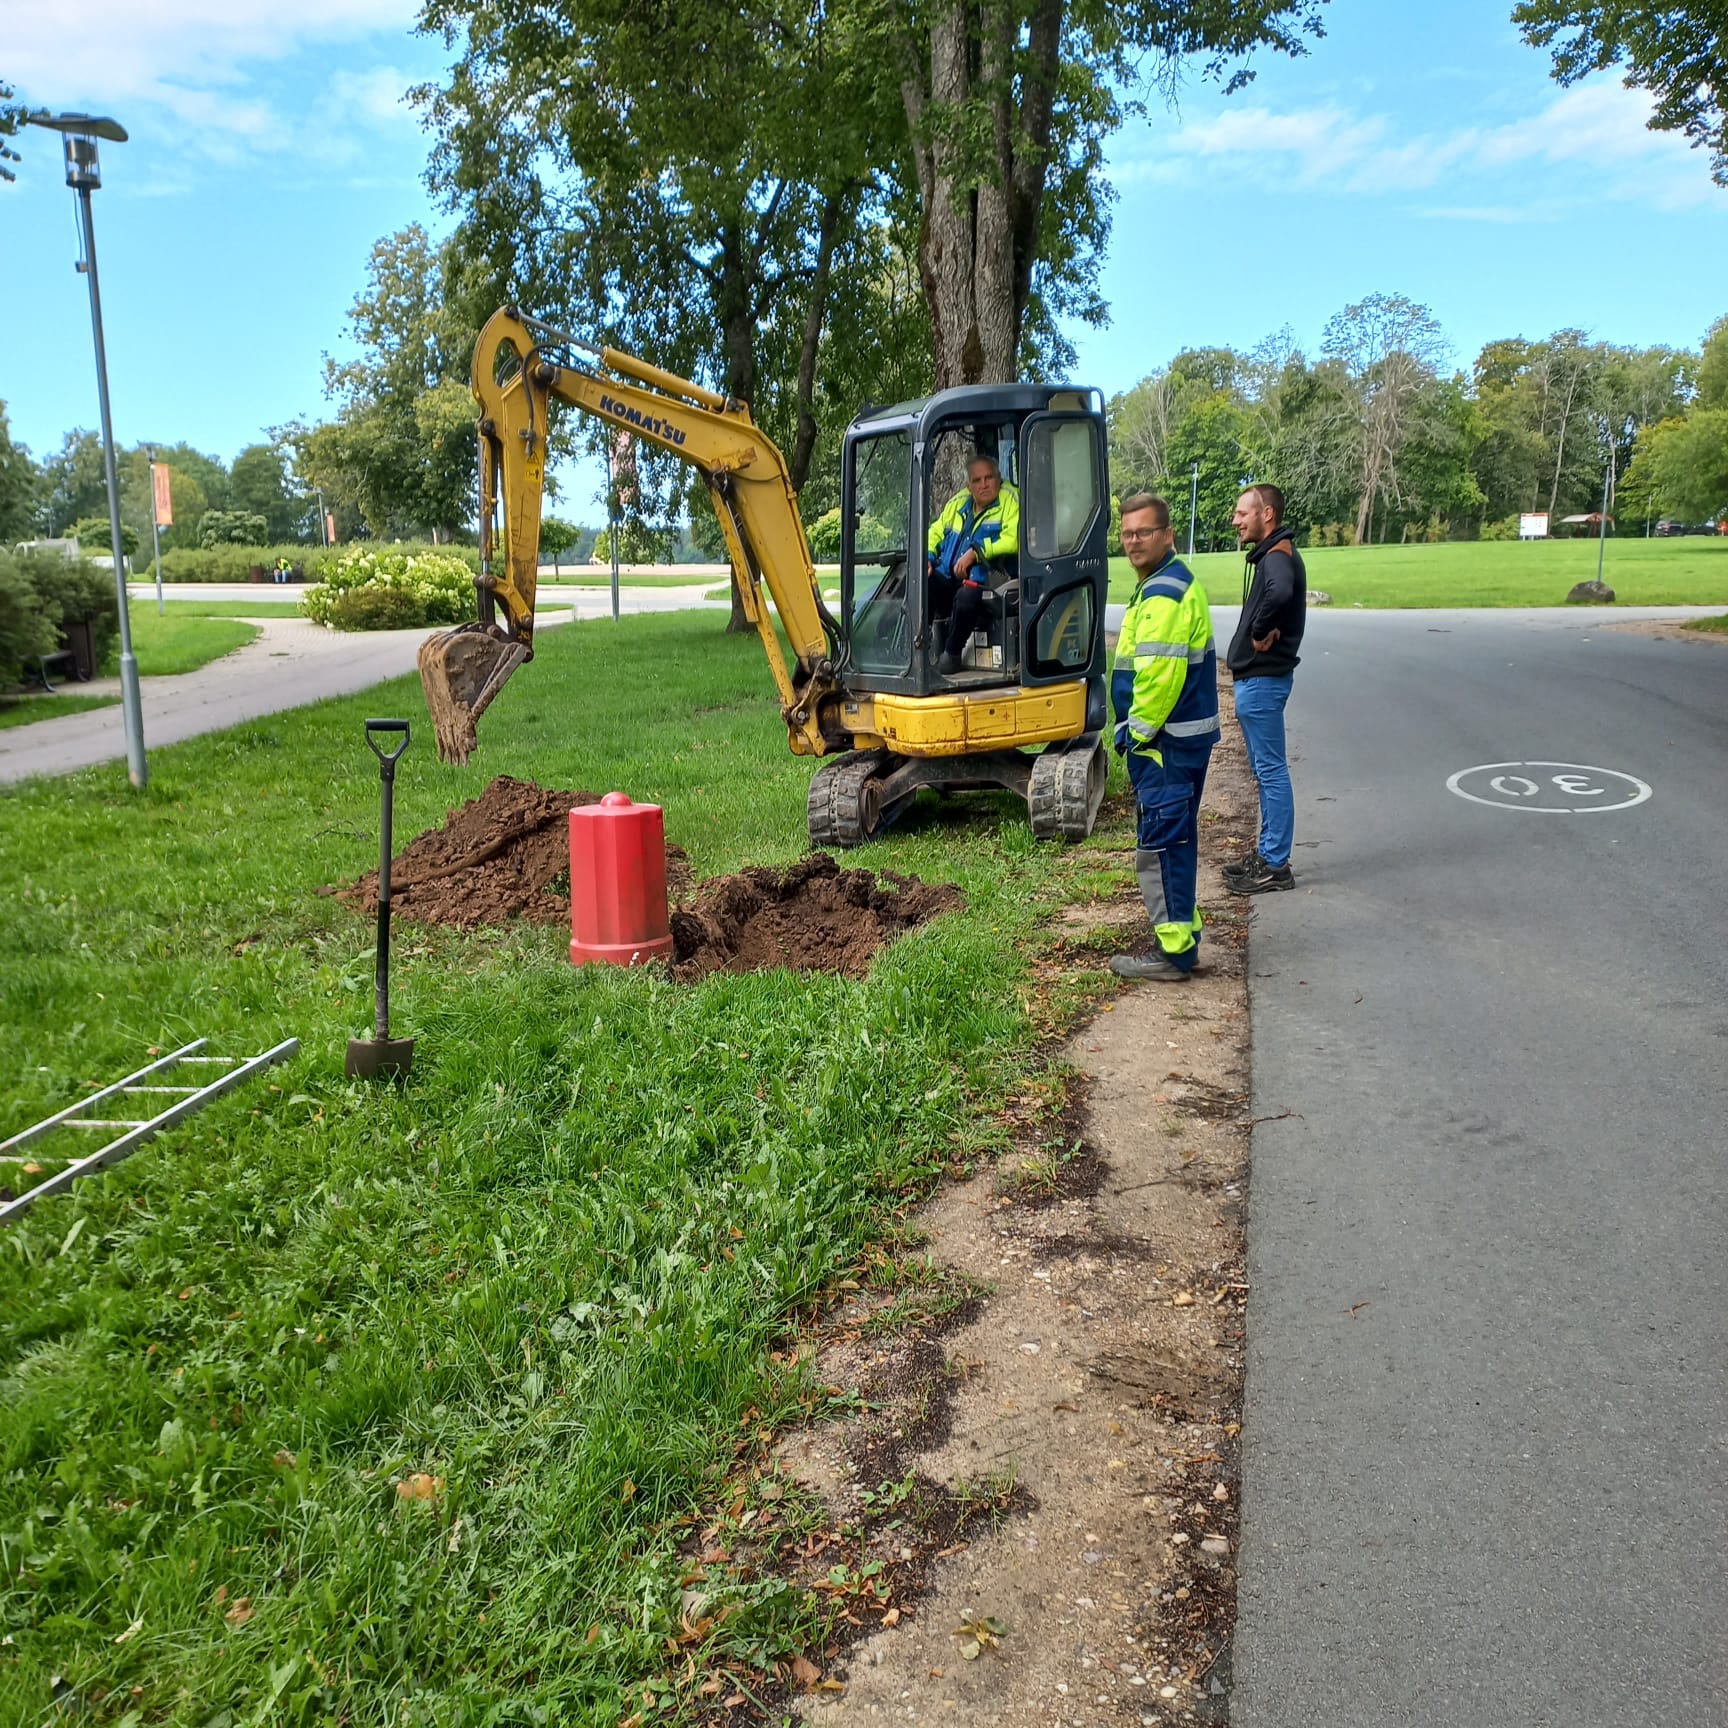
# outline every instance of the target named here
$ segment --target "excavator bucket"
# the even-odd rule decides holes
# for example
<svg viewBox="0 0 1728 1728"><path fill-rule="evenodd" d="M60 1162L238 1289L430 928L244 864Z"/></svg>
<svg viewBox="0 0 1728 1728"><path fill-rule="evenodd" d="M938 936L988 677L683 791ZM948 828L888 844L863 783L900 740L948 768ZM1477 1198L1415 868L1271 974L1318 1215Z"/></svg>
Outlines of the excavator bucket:
<svg viewBox="0 0 1728 1728"><path fill-rule="evenodd" d="M508 637L498 626L475 622L429 636L418 651L418 668L441 760L458 765L466 762L476 743L476 722L516 668L529 657L530 649Z"/></svg>

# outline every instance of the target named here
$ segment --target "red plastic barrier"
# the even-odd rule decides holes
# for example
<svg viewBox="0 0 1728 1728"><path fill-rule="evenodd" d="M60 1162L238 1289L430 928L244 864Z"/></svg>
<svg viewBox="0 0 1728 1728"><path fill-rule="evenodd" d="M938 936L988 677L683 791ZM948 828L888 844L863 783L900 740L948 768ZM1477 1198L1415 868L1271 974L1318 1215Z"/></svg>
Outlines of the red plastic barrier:
<svg viewBox="0 0 1728 1728"><path fill-rule="evenodd" d="M573 965L591 962L627 965L663 957L670 952L663 813L658 805L635 805L625 793L612 792L596 803L570 811L571 957Z"/></svg>

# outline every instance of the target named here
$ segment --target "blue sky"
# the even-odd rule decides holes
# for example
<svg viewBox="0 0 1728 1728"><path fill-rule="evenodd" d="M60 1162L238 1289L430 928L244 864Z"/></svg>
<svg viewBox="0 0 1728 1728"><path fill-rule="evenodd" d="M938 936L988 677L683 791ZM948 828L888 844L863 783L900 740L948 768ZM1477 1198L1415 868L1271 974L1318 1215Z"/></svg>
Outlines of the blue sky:
<svg viewBox="0 0 1728 1728"><path fill-rule="evenodd" d="M1613 343L1694 345L1728 302L1728 193L1711 185L1704 156L1644 127L1649 102L1610 79L1562 92L1508 21L1511 0L1332 0L1325 37L1303 60L1259 59L1257 81L1231 99L1191 77L1174 111L1157 104L1114 141L1115 234L1102 285L1115 317L1104 331L1077 330L1078 378L1114 394L1187 345L1249 346L1284 325L1311 351L1331 313L1375 290L1400 291L1431 306L1465 365L1485 339L1577 325ZM129 144L105 147L96 210L117 436L186 441L228 459L274 424L323 412L321 354L342 351L342 325L375 238L416 221L443 226L421 183L428 141L400 94L443 66L442 46L413 36L411 0L6 0L0 72L36 104L112 112L130 128ZM0 187L1 397L15 434L43 457L70 428L97 422L86 302L57 139L30 131L17 186ZM582 518L591 480L573 475L563 510Z"/></svg>

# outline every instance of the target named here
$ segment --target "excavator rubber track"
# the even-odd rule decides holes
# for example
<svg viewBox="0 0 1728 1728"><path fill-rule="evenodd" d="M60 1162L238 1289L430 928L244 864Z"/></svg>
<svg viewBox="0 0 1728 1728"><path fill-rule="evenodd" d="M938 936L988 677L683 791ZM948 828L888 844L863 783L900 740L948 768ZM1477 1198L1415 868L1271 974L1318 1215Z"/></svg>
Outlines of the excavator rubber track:
<svg viewBox="0 0 1728 1728"><path fill-rule="evenodd" d="M1105 792L1108 776L1108 757L1099 733L1086 733L1064 743L1049 746L1034 760L1026 796L1035 838L1080 841L1091 833Z"/></svg>

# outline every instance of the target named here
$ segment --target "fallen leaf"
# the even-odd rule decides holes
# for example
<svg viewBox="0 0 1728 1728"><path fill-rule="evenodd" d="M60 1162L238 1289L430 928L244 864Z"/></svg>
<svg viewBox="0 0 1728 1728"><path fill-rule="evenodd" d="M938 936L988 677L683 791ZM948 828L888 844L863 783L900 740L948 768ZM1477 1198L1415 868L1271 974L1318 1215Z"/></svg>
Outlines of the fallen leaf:
<svg viewBox="0 0 1728 1728"><path fill-rule="evenodd" d="M630 1502L637 1492L636 1485L632 1479L626 1479L622 1488L621 1499L626 1503Z"/></svg>
<svg viewBox="0 0 1728 1728"><path fill-rule="evenodd" d="M840 1692L844 1690L844 1683L836 1679L830 1678L824 1678L817 1689L826 1692Z"/></svg>
<svg viewBox="0 0 1728 1728"><path fill-rule="evenodd" d="M444 1479L425 1473L416 1473L397 1483L396 1490L398 1498L404 1500L430 1501L436 1498L444 1489Z"/></svg>
<svg viewBox="0 0 1728 1728"><path fill-rule="evenodd" d="M228 1609L224 1617L229 1624L237 1626L244 1624L252 1618L254 1611L249 1597L240 1597Z"/></svg>
<svg viewBox="0 0 1728 1728"><path fill-rule="evenodd" d="M896 1607L890 1607L882 1617L882 1624L888 1628L898 1624L900 1617L900 1610Z"/></svg>
<svg viewBox="0 0 1728 1728"><path fill-rule="evenodd" d="M730 1710L742 1707L746 1702L745 1694L734 1692L722 1701L723 1707Z"/></svg>
<svg viewBox="0 0 1728 1728"><path fill-rule="evenodd" d="M140 1616L132 1621L130 1625L120 1634L115 1637L113 1641L116 1645L124 1644L134 1637L142 1628L144 1624L143 1616Z"/></svg>
<svg viewBox="0 0 1728 1728"><path fill-rule="evenodd" d="M962 1659L966 1661L976 1660L980 1656L982 1649L981 1644L973 1639L960 1644L959 1653Z"/></svg>
<svg viewBox="0 0 1728 1728"><path fill-rule="evenodd" d="M722 1691L722 1682L717 1678L710 1678L697 1689L699 1697L715 1697Z"/></svg>
<svg viewBox="0 0 1728 1728"><path fill-rule="evenodd" d="M284 1448L278 1450L274 1455L272 1460L274 1467L278 1469L287 1470L295 1468L297 1463L296 1455L290 1450Z"/></svg>
<svg viewBox="0 0 1728 1728"><path fill-rule="evenodd" d="M1182 1291L1175 1294L1172 1299L1172 1306L1177 1307L1194 1306L1195 1298L1191 1292Z"/></svg>
<svg viewBox="0 0 1728 1728"><path fill-rule="evenodd" d="M819 1669L802 1654L794 1656L792 1664L792 1675L797 1684L807 1688L813 1686L821 1677Z"/></svg>

